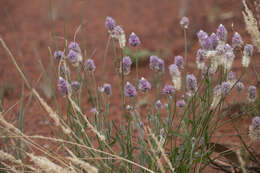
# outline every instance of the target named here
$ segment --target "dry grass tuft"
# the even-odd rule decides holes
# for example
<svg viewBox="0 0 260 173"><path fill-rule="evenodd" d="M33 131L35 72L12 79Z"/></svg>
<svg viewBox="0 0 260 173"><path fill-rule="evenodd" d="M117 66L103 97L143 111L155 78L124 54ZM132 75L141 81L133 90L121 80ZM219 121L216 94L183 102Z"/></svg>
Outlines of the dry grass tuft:
<svg viewBox="0 0 260 173"><path fill-rule="evenodd" d="M245 25L246 23L246 28L248 32L251 36L252 41L253 43L257 48L258 52L260 52L260 32L258 28L257 20L255 19L253 14L251 10L248 7L245 1L246 0L243 0L243 3L245 8L245 12L242 12L244 17Z"/></svg>
<svg viewBox="0 0 260 173"><path fill-rule="evenodd" d="M38 167L45 172L52 173L71 173L76 172L70 169L67 169L63 168L60 166L54 163L45 157L40 156L36 156L33 154L29 154L28 152L27 156L28 155L33 163Z"/></svg>

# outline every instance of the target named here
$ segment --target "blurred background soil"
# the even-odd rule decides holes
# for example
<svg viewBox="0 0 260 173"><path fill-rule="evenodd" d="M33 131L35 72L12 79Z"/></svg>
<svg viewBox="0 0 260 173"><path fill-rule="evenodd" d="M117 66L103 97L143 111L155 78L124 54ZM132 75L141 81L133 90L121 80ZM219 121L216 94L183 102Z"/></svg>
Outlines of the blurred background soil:
<svg viewBox="0 0 260 173"><path fill-rule="evenodd" d="M75 31L82 22L84 26L87 54L89 55L95 50L94 58L97 68L96 73L97 83L101 78L104 52L108 35L104 24L106 16L110 16L114 18L118 24L122 26L127 36L134 31L140 38L142 43L140 47L150 51L159 53L166 61L166 73L163 77L164 81L170 82L168 72L167 66L172 63L175 55L184 55L184 45L183 32L179 24L181 16L188 16L190 20L190 26L188 30L188 65L190 73L195 69L195 57L199 44L197 40L196 33L201 29L209 33L214 32L220 23L224 24L227 28L229 32L229 43L234 32L235 31L239 32L246 43L250 43L250 38L245 29L242 13L243 7L242 2L237 0L184 0L180 1L176 0L130 0L126 1L118 0L53 0L51 5L53 14L53 22L50 17L50 4L48 0L0 0L0 19L1 23L0 28L0 35L5 41L8 46L25 72L31 83L42 94L40 95L52 105L52 100L44 90L44 81L42 77L40 78L42 72L39 63L40 58L45 68L48 69L50 62L50 55L48 47L54 52L54 44L52 34L52 28L56 36L63 37L65 34L68 41L72 41ZM3 99L3 105L6 110L19 101L21 94L23 82L17 71L6 53L2 47L0 49L0 87ZM29 109L24 118L24 130L27 135L52 135L47 118L39 108L35 101L28 105ZM110 99L110 118L120 122L120 114L117 110L121 108L120 103L121 100L118 85L113 67L112 47L110 46L104 79L105 82L112 83L113 89L113 94ZM224 144L235 144L240 145L233 129L229 123L216 133L217 136L227 136L216 140ZM251 121L251 117L249 118L243 118L239 120L239 130L247 140L248 125ZM256 85L256 80L255 73L249 69L246 77L241 80L247 85L251 84ZM7 119L16 124L18 116L19 104L10 110ZM140 75L146 77L151 80L148 63L144 63L140 70ZM237 57L234 63L233 70L239 75L241 71L241 57ZM252 61L257 71L260 72L260 63L259 54L256 53ZM90 117L93 115L88 113L91 108L86 99L82 108ZM244 95L238 95L232 94L236 102L245 101L245 92ZM60 49L63 49L64 40L58 38L57 43ZM83 40L79 34L77 41L83 46ZM63 98L58 93L57 97L60 102ZM229 104L234 103L231 98ZM49 143L43 142L47 147ZM127 80L131 79L130 75Z"/></svg>

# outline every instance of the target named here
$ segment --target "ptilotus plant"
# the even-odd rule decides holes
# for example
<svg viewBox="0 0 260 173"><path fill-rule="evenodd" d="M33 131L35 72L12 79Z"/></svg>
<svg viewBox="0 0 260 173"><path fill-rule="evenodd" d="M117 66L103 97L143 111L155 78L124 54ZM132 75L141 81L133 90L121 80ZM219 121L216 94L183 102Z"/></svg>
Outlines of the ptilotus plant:
<svg viewBox="0 0 260 173"><path fill-rule="evenodd" d="M201 29L197 33L198 40L201 46L197 51L194 61L187 55L187 33L192 26L192 22L187 17L183 17L180 22L180 26L183 30L185 43L183 48L185 56L177 55L173 57L160 57L160 55L152 55L146 65L146 71L152 74L149 78L139 77L144 75L138 73L138 57L135 62L135 68L130 57L124 54L124 49L131 49L135 52L144 41L133 32L128 36L112 17L107 17L104 24L108 34L108 47L112 43L114 68L117 82L107 83L103 75L101 80L96 80L96 71L105 70L107 54L105 50L103 69L95 65L95 57L84 54L82 50L84 49L75 39L68 44L69 40L65 41L64 47L54 50L52 56L56 61L56 72L58 76L56 80L56 87L59 92L58 97L61 97L64 110L54 110L30 84L16 62L12 54L2 40L1 41L31 92L45 112L54 122L55 137L35 136L28 136L11 124L6 121L2 112L0 118L1 128L7 136L18 136L24 145L36 148L43 156L36 156L24 147L20 150L24 156L15 157L0 149L4 168L14 172L24 171L61 172L131 172L201 172L208 165L214 161L213 153L216 146L213 142L215 132L228 122L223 118L227 115L227 111L222 111L228 102L234 100L230 96L233 91L239 96L247 96L249 105L241 114L246 115L256 111L257 88L251 83L243 83L243 78L250 67L254 51L254 46L244 41L239 33L235 31L229 43L228 36L228 30L221 23L214 33L209 34ZM110 119L110 99L119 91L121 98L117 112L121 119L119 123ZM260 133L259 117L255 116L249 128L249 137L254 142L259 140ZM57 144L59 151L49 151L33 141L35 139L49 140ZM232 71L233 63L237 59L240 55L242 71L239 76ZM140 105L140 96L148 96L152 97L146 102L144 110ZM197 65L196 69L186 68L191 62ZM160 79L169 72L168 79L162 80ZM114 86L119 85L120 91L113 90ZM87 99L87 105L82 104L83 99ZM86 106L90 111L84 110ZM230 117L235 116L231 113Z"/></svg>

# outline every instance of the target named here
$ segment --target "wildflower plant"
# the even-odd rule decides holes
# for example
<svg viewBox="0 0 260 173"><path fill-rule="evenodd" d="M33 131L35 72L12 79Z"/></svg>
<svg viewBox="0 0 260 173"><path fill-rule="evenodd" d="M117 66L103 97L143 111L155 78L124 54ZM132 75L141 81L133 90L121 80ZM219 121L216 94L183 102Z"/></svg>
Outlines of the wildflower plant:
<svg viewBox="0 0 260 173"><path fill-rule="evenodd" d="M101 68L95 65L95 58L83 54L82 47L74 40L69 45L65 44L64 50L68 51L56 50L52 55L57 61L57 69L58 79L56 80L58 93L57 97L62 96L63 103L66 107L66 111L54 110L39 94L30 84L2 39L2 44L9 54L16 67L25 81L28 88L46 113L55 123L56 137L33 136L36 138L49 140L59 145L60 151L51 153L35 143L32 139L17 128L5 120L4 116L5 112L0 113L0 120L1 128L6 132L20 137L23 143L32 147L36 145L46 156L37 156L24 150L24 158L17 159L6 154L1 159L9 161L16 165L20 165L20 169L49 171L56 172L183 172L201 171L212 161L215 145L212 145L215 132L226 123L223 118L228 115L222 109L226 104L233 89L237 90L240 95L247 95L241 91L248 86L247 96L250 106L241 114L245 115L256 110L257 89L254 85L247 86L241 80L250 64L253 53L253 46L244 42L239 33L235 32L229 46L228 39L228 30L221 23L215 33L209 34L202 30L197 33L198 41L201 46L197 52L195 62L187 57L187 32L192 23L187 17L183 17L180 22L180 26L183 30L185 39L184 52L184 58L180 55L167 59L171 62L168 66L170 78L165 81L160 80L165 71L166 61L156 55L151 55L146 68L158 82L153 83L151 78L139 78L138 65L138 59L136 63L136 79L130 79L132 64L131 57L126 56L123 51L128 45L132 48L137 48L141 43L140 38L132 32L128 40L129 44L126 44L126 35L124 31L111 16L105 19L105 26L108 32L108 45L112 39L113 47L114 69L120 90L121 100L117 107L117 115L121 117L121 122L117 123L110 119L109 101L117 91L113 90L115 84L106 83L103 79L96 81L95 72ZM242 52L242 64L244 68L242 73L238 78L231 69L237 54L236 50ZM254 141L259 141L259 117L255 117L249 128L249 137ZM139 95L156 95L146 103L144 111L138 104ZM84 88L92 99L87 106L89 111L85 112L82 102ZM187 63L197 63L197 70L187 68ZM103 72L106 65L107 51L105 50ZM57 157L58 153L62 153L63 158ZM30 163L25 162L30 159ZM76 70L77 74L73 74Z"/></svg>

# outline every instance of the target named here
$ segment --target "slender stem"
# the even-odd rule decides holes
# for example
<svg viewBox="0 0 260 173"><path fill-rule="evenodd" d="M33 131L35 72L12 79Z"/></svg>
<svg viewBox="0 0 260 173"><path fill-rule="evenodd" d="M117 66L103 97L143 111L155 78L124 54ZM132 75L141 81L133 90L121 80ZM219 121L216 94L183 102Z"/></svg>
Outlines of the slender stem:
<svg viewBox="0 0 260 173"><path fill-rule="evenodd" d="M137 55L137 47L135 52L136 54L135 53L136 57L135 56L136 63L136 90L138 87L138 81L139 77L138 72L138 61L139 59Z"/></svg>
<svg viewBox="0 0 260 173"><path fill-rule="evenodd" d="M184 27L184 41L185 45L184 50L185 48L184 57L184 77L183 81L184 85L183 86L183 91L184 99L185 101L186 93L185 95L186 91L186 82L187 68L187 39L186 30Z"/></svg>
<svg viewBox="0 0 260 173"><path fill-rule="evenodd" d="M123 104L122 104L123 118L125 115L125 98L124 89L125 81L124 72L122 68L121 77L121 92Z"/></svg>
<svg viewBox="0 0 260 173"><path fill-rule="evenodd" d="M102 70L101 83L102 85L104 78L104 74L106 63L107 55L110 42L111 38L110 36L109 36L106 46L104 54L104 61Z"/></svg>
<svg viewBox="0 0 260 173"><path fill-rule="evenodd" d="M109 101L108 96L105 96L105 116L108 115L109 111Z"/></svg>
<svg viewBox="0 0 260 173"><path fill-rule="evenodd" d="M114 66L116 74L118 75L117 68L117 54L115 40L113 39L112 38L113 46L114 60Z"/></svg>
<svg viewBox="0 0 260 173"><path fill-rule="evenodd" d="M99 111L100 109L99 103L98 98L99 100L98 94L98 90L96 80L93 72L91 72L92 77L94 84L95 91L96 97L96 109L97 107Z"/></svg>

